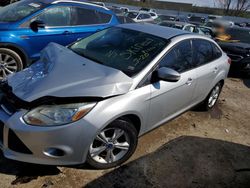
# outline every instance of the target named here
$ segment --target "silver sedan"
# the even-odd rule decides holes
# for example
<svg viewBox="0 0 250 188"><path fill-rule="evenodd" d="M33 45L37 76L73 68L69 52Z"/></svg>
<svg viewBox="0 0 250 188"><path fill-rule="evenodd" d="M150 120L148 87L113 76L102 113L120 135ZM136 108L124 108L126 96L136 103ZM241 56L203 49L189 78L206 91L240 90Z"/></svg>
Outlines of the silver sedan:
<svg viewBox="0 0 250 188"><path fill-rule="evenodd" d="M191 34L184 31L148 24L125 24L103 30L76 42L67 48L51 42L42 52L40 60L21 72L9 76L7 80L1 83L2 95L0 113L0 145L6 158L33 163L56 165L69 165L87 162L95 168L110 168L122 164L133 154L136 148L138 137L174 118L193 107L198 105L207 110L213 108L217 101L230 67L230 60L217 44L212 40L206 37Z"/></svg>

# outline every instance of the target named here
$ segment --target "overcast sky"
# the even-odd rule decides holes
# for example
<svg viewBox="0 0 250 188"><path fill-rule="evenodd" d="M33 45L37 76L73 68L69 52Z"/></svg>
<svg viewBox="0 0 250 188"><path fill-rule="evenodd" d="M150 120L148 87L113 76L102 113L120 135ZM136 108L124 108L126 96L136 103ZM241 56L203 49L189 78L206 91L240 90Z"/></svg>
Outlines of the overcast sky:
<svg viewBox="0 0 250 188"><path fill-rule="evenodd" d="M194 5L201 6L206 6L213 7L214 5L214 0L161 0L163 1L178 2L189 3L193 3Z"/></svg>

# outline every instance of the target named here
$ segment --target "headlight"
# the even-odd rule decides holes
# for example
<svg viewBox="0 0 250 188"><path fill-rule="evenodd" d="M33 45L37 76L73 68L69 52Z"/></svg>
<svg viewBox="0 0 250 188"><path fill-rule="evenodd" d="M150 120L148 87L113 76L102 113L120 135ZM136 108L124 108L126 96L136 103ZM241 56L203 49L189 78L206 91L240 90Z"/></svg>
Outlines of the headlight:
<svg viewBox="0 0 250 188"><path fill-rule="evenodd" d="M57 105L46 105L38 107L28 112L23 118L26 123L31 125L42 126L53 126L62 125L74 122L80 119L86 115L95 105L97 103L79 103L75 104Z"/></svg>

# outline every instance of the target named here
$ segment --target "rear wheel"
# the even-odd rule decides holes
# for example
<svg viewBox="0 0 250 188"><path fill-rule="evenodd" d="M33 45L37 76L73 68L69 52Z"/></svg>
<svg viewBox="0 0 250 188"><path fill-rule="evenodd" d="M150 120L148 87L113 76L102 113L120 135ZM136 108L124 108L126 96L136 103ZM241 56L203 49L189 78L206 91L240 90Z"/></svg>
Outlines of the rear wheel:
<svg viewBox="0 0 250 188"><path fill-rule="evenodd" d="M137 131L131 122L121 119L116 120L98 134L90 146L87 161L92 167L99 169L105 169L114 167L119 165L126 161L134 152L136 148L138 138Z"/></svg>
<svg viewBox="0 0 250 188"><path fill-rule="evenodd" d="M216 84L214 88L211 91L205 100L202 102L201 107L201 108L205 110L209 110L213 108L218 100L219 96L221 92L222 87L222 83L217 83L219 84Z"/></svg>
<svg viewBox="0 0 250 188"><path fill-rule="evenodd" d="M10 74L17 72L23 69L23 63L21 58L15 51L5 48L0 48L0 79L3 79Z"/></svg>

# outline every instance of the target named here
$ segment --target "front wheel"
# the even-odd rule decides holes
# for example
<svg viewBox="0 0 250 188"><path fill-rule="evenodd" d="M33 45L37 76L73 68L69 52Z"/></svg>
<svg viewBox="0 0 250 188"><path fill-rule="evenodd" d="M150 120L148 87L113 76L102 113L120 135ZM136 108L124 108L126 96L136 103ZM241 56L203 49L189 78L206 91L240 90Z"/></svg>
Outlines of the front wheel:
<svg viewBox="0 0 250 188"><path fill-rule="evenodd" d="M0 48L0 80L4 79L5 78L10 74L17 72L23 69L23 63L21 58L15 51L5 48Z"/></svg>
<svg viewBox="0 0 250 188"><path fill-rule="evenodd" d="M95 138L90 146L88 154L87 161L93 168L100 169L105 169L114 167L119 165L129 159L136 149L138 137L137 131L131 122L123 119L119 119L111 123L108 127L103 129Z"/></svg>

